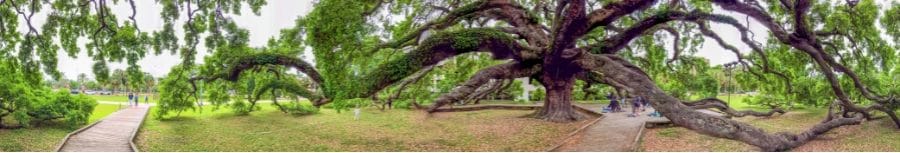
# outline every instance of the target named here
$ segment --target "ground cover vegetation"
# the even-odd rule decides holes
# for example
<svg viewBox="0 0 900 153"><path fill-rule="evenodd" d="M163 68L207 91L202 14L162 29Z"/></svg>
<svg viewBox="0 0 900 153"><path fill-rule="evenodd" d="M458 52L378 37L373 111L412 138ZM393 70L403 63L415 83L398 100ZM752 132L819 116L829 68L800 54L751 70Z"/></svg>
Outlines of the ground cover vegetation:
<svg viewBox="0 0 900 153"><path fill-rule="evenodd" d="M531 112L516 110L503 110L429 114L421 111L402 109L382 111L374 107L364 108L358 121L352 113L338 113L332 109L322 109L318 114L298 117L284 114L275 105L262 105L260 110L254 111L247 115L239 115L227 109L216 110L212 107L204 107L202 111L186 111L178 117L172 117L161 120L146 120L143 128L138 135L136 143L142 151L449 151L544 151L562 140L571 132L587 123L587 121L575 122L563 124L548 124L541 120L520 117Z"/></svg>

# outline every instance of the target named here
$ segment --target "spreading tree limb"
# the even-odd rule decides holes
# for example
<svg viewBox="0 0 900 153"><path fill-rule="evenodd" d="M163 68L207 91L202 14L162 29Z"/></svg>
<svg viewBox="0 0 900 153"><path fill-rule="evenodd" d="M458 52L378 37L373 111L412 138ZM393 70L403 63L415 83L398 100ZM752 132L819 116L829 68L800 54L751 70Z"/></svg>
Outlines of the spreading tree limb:
<svg viewBox="0 0 900 153"><path fill-rule="evenodd" d="M715 98L707 98L696 101L682 103L695 109L701 109L714 108L719 110L725 113L730 116L739 117L749 116L764 117L772 116L776 113L784 114L786 112L781 109L774 106L770 111L766 112L759 112L750 110L738 111L729 106L723 101L719 99Z"/></svg>
<svg viewBox="0 0 900 153"><path fill-rule="evenodd" d="M474 92L479 87L492 79L511 79L530 76L539 72L540 66L536 64L523 63L517 62L510 62L503 64L497 65L486 68L479 71L464 83L451 91L450 93L444 94L439 97L435 100L433 105L429 108L428 112L433 112L442 106L457 101L462 100Z"/></svg>
<svg viewBox="0 0 900 153"><path fill-rule="evenodd" d="M859 124L864 119L859 117L834 119L814 126L806 131L799 134L790 134L786 133L770 134L761 129L748 124L739 122L721 117L710 115L696 111L692 108L683 104L680 100L668 95L657 86L654 83L648 76L630 69L627 65L632 65L626 61L616 59L616 55L599 55L587 54L577 61L582 68L603 72L610 72L602 76L621 82L634 89L636 94L640 96L647 97L650 101L652 106L677 125L708 135L716 137L726 138L739 141L759 147L765 151L784 151L797 147L830 130L845 125Z"/></svg>

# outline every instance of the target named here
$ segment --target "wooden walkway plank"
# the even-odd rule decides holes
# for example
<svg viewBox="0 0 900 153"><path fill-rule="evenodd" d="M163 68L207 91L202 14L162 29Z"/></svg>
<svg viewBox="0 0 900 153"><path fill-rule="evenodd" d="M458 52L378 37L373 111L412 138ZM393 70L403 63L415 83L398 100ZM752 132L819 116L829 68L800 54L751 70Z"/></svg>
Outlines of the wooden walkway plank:
<svg viewBox="0 0 900 153"><path fill-rule="evenodd" d="M74 132L70 136L66 138L61 146L58 150L60 152L134 152L138 151L134 147L132 141L138 129L139 129L149 110L149 106L139 106L126 108L111 114L102 120L85 129Z"/></svg>
<svg viewBox="0 0 900 153"><path fill-rule="evenodd" d="M651 108L647 108L646 112L640 112L637 117L629 117L630 111L615 113L604 113L604 118L600 121L583 130L580 135L573 137L573 140L564 142L558 147L550 151L575 152L628 152L637 151L637 146L644 129L649 124L670 123L670 121L664 117L649 117L648 114L655 111ZM588 108L599 110L604 106L602 105L581 105ZM714 115L723 115L716 112L705 110L698 110L698 111Z"/></svg>

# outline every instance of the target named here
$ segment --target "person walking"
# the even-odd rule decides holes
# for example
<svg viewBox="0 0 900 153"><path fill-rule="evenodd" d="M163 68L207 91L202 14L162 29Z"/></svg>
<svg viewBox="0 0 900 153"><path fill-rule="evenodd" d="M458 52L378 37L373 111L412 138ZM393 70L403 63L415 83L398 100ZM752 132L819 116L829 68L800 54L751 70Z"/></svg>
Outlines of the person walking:
<svg viewBox="0 0 900 153"><path fill-rule="evenodd" d="M608 106L612 113L613 112L622 112L621 107L618 102L618 97L610 93L610 94L607 95L607 97L610 101L610 104Z"/></svg>
<svg viewBox="0 0 900 153"><path fill-rule="evenodd" d="M150 95L145 95L144 100L145 98L145 103L148 104L149 104L149 100L148 96Z"/></svg>
<svg viewBox="0 0 900 153"><path fill-rule="evenodd" d="M631 107L632 113L627 117L637 117L638 115L638 109L642 108L641 107L641 98L639 97L635 97L633 98L632 99L632 109Z"/></svg>
<svg viewBox="0 0 900 153"><path fill-rule="evenodd" d="M642 112L646 111L646 108L650 107L650 103L649 100L643 97L639 97L641 98Z"/></svg>
<svg viewBox="0 0 900 153"><path fill-rule="evenodd" d="M133 93L129 92L127 95L128 97L128 102L127 100L128 105L134 107L135 105L133 103L133 99L135 99Z"/></svg>

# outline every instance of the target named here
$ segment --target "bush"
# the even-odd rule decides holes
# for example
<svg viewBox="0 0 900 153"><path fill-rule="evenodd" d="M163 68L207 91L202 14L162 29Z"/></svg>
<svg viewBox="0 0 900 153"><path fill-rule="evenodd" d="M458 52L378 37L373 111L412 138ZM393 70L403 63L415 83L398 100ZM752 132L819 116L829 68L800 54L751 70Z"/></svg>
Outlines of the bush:
<svg viewBox="0 0 900 153"><path fill-rule="evenodd" d="M533 101L543 101L545 94L545 92L543 88L539 88L535 90L533 91L535 92L530 93L530 100Z"/></svg>
<svg viewBox="0 0 900 153"><path fill-rule="evenodd" d="M97 104L96 100L83 95L72 96L67 90L63 90L55 92L40 88L26 91L19 93L22 97L15 99L22 100L15 103L4 103L3 116L12 115L14 122L23 127L29 127L36 123L44 123L61 122L70 127L76 127L87 123L93 111ZM1 123L5 120L0 120Z"/></svg>
<svg viewBox="0 0 900 153"><path fill-rule="evenodd" d="M46 98L46 100L37 102L34 104L32 109L27 114L37 121L46 121L59 120L69 126L76 126L86 124L88 121L92 112L97 104L96 100L81 94L73 96L66 89L49 94Z"/></svg>
<svg viewBox="0 0 900 153"><path fill-rule="evenodd" d="M71 95L68 90L63 90L54 92L43 86L43 79L39 73L29 73L24 70L22 66L13 61L5 59L0 59L0 74L4 75L0 80L0 128L21 127L28 127L35 123L56 122L62 122L69 126L76 126L86 124L97 103L94 99L81 95ZM6 125L6 123L16 123L19 125Z"/></svg>

